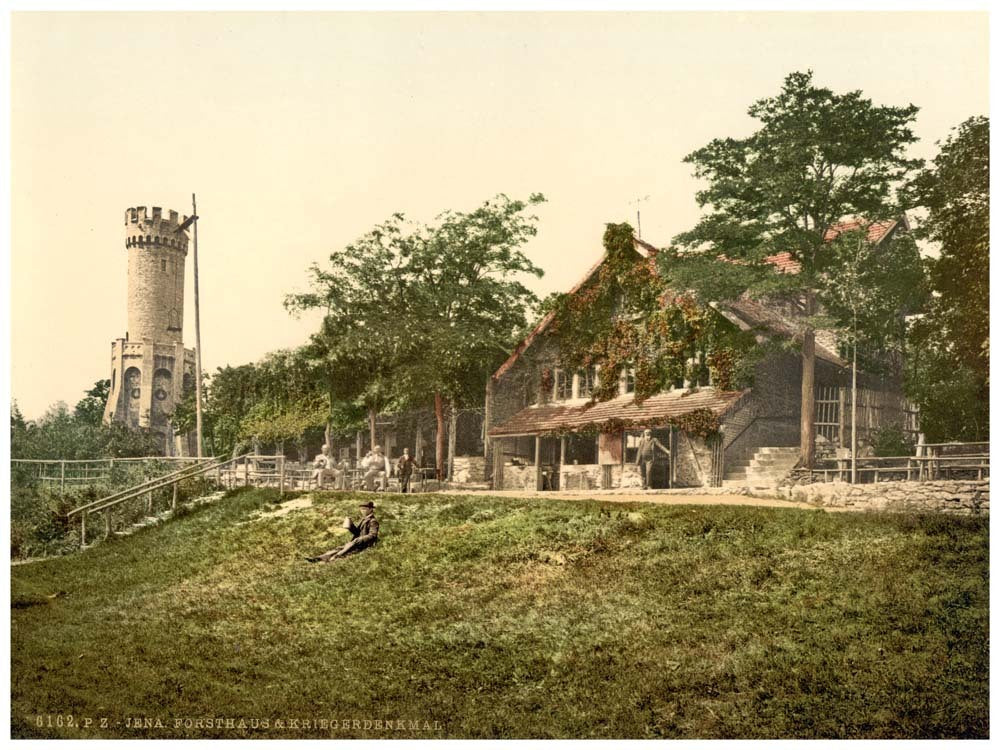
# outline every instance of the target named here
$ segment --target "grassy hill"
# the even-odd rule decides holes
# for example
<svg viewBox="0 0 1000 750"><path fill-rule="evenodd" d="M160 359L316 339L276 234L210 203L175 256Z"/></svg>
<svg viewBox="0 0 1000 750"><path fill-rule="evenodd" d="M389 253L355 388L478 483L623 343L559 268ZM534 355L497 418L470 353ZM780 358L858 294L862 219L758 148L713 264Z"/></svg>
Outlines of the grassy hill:
<svg viewBox="0 0 1000 750"><path fill-rule="evenodd" d="M326 566L302 561L344 539L338 525L345 513L356 517L357 495L315 494L313 506L274 516L275 491L242 490L158 529L100 545L79 555L12 568L12 734L19 737L988 737L988 519L844 514L783 509L633 505L447 496L377 496L384 540L374 549Z"/></svg>

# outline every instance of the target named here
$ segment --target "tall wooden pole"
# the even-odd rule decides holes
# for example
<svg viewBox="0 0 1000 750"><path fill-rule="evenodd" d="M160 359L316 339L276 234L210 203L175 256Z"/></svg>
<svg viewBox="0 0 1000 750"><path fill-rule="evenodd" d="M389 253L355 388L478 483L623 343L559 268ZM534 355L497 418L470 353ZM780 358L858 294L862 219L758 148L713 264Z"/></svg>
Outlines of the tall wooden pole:
<svg viewBox="0 0 1000 750"><path fill-rule="evenodd" d="M197 458L203 458L202 408L202 376L200 330L199 283L198 260L198 225L195 193L192 193L192 211L195 218L193 230L193 253L194 287L195 333L195 351L196 371L195 375L196 401L196 424Z"/></svg>
<svg viewBox="0 0 1000 750"><path fill-rule="evenodd" d="M852 393L851 416L851 484L857 483L857 433L856 429L857 417L857 342L856 323L855 321L852 363Z"/></svg>

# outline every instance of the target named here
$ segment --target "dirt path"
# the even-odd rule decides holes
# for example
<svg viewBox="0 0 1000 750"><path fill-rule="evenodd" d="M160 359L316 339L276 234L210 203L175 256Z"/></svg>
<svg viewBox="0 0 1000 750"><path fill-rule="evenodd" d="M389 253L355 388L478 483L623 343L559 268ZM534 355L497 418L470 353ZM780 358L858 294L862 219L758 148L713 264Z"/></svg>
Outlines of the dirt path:
<svg viewBox="0 0 1000 750"><path fill-rule="evenodd" d="M588 492L572 491L535 491L505 490L484 492L483 494L500 497L575 500L595 500L603 502L632 503L646 503L676 505L723 505L788 508L836 511L842 511L844 508L823 508L805 503L769 497L758 497L741 494L717 492L693 493L681 490L649 491L593 490ZM447 490L435 494L471 494L455 490Z"/></svg>

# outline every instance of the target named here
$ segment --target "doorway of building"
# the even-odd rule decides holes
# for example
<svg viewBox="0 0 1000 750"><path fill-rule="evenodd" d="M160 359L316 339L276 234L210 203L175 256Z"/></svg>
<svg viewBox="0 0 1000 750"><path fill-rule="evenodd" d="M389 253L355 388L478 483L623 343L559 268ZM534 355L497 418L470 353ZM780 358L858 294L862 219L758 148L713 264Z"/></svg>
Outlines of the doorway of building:
<svg viewBox="0 0 1000 750"><path fill-rule="evenodd" d="M655 458L649 484L650 489L667 489L671 487L672 468L671 463L674 457L674 443L671 429L652 429L652 437L658 440L660 444L672 453L669 457L657 448L655 452ZM625 438L625 462L634 466L636 462L639 442L643 435L643 430L627 432Z"/></svg>

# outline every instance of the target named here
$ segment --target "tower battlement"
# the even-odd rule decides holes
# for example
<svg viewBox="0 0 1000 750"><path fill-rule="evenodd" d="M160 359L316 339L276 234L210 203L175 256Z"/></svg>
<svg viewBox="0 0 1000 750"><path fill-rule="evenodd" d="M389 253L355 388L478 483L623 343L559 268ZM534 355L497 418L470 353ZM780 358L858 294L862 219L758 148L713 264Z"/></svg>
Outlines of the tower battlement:
<svg viewBox="0 0 1000 750"><path fill-rule="evenodd" d="M169 247L180 249L186 253L188 242L187 231L177 231L187 216L181 217L177 211L169 210L165 215L161 207L138 206L126 210L124 215L126 232L126 247L146 247L150 246Z"/></svg>

